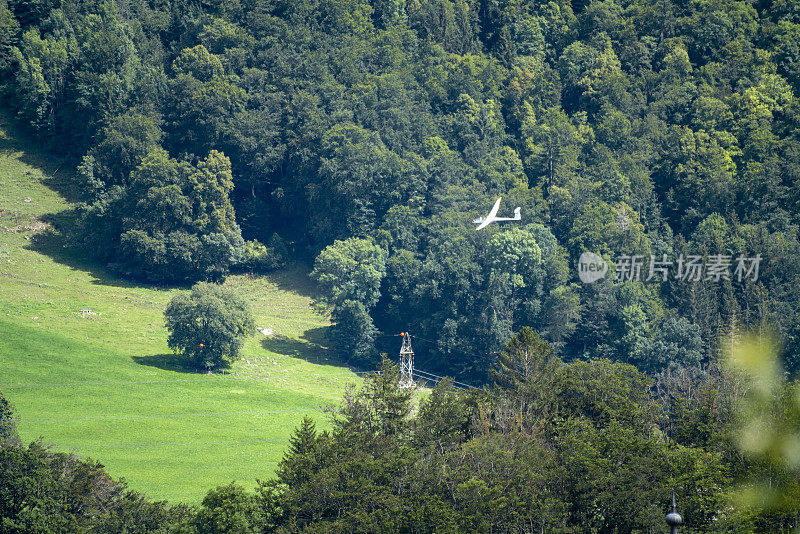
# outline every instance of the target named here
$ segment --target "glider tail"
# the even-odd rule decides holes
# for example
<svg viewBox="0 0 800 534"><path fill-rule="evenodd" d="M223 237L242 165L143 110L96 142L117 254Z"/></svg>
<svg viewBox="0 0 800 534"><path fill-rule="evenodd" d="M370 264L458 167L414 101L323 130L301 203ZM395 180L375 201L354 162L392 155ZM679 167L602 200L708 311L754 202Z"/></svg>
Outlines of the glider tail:
<svg viewBox="0 0 800 534"><path fill-rule="evenodd" d="M514 211L514 220L521 220L521 207L517 207Z"/></svg>

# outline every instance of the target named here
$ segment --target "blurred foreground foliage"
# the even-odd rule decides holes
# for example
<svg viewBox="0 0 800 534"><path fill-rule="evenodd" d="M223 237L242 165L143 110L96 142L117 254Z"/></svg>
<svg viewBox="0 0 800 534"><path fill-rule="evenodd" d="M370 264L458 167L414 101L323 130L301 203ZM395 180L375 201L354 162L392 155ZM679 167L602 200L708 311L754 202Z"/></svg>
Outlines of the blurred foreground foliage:
<svg viewBox="0 0 800 534"><path fill-rule="evenodd" d="M795 529L800 511L800 382L788 379L779 359L777 349L772 339L750 336L732 344L728 352L727 362L733 369L747 377L748 388L737 404L737 427L735 435L737 445L752 467L746 472L741 486L734 491L733 503L745 509L753 510L756 516L752 523L766 528L769 522L793 517Z"/></svg>

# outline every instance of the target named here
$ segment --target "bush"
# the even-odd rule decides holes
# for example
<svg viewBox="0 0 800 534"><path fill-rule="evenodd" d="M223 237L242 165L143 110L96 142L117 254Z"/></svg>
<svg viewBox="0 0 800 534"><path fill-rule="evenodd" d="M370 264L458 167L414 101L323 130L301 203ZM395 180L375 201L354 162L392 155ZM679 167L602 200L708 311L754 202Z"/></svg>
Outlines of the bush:
<svg viewBox="0 0 800 534"><path fill-rule="evenodd" d="M286 263L286 259L288 254L285 246L280 238L275 234L270 240L268 246L264 245L257 240L247 241L242 250L241 259L238 266L241 270L257 273L262 273L282 268Z"/></svg>

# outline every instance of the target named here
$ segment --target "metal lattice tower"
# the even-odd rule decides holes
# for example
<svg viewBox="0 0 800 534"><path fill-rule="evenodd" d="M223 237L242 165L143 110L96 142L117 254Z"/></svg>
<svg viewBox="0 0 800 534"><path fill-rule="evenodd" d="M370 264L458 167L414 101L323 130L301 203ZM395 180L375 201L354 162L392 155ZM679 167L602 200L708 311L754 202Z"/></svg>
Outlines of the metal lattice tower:
<svg viewBox="0 0 800 534"><path fill-rule="evenodd" d="M411 345L411 339L408 332L404 332L400 334L403 339L399 357L400 365L400 376L399 387L403 388L412 387L414 386L413 373L413 358L414 354Z"/></svg>

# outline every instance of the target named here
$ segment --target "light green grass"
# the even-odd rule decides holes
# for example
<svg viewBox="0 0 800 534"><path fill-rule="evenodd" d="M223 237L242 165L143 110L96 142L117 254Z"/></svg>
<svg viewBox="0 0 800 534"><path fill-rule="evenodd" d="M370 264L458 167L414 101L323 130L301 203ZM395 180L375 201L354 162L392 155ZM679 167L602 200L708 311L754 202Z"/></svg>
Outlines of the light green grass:
<svg viewBox="0 0 800 534"><path fill-rule="evenodd" d="M18 427L23 440L30 441L41 436L57 450L71 451L102 461L112 476L125 478L131 487L158 499L198 503L209 488L235 480L252 489L256 479L271 477L292 431L304 414L312 415L320 427L326 424L320 407L340 400L346 383L356 382L356 375L326 359L324 331L329 321L312 308L311 286L301 266L267 277L231 276L226 283L240 290L251 302L258 327L274 328L274 336L257 335L246 342L241 359L226 376L187 373L167 347L162 313L171 296L184 289L165 289L133 284L67 252L59 235L41 230L43 219L68 209L70 194L58 160L49 160L0 116L0 389L14 405L20 418ZM84 316L78 310L90 307L94 313Z"/></svg>

